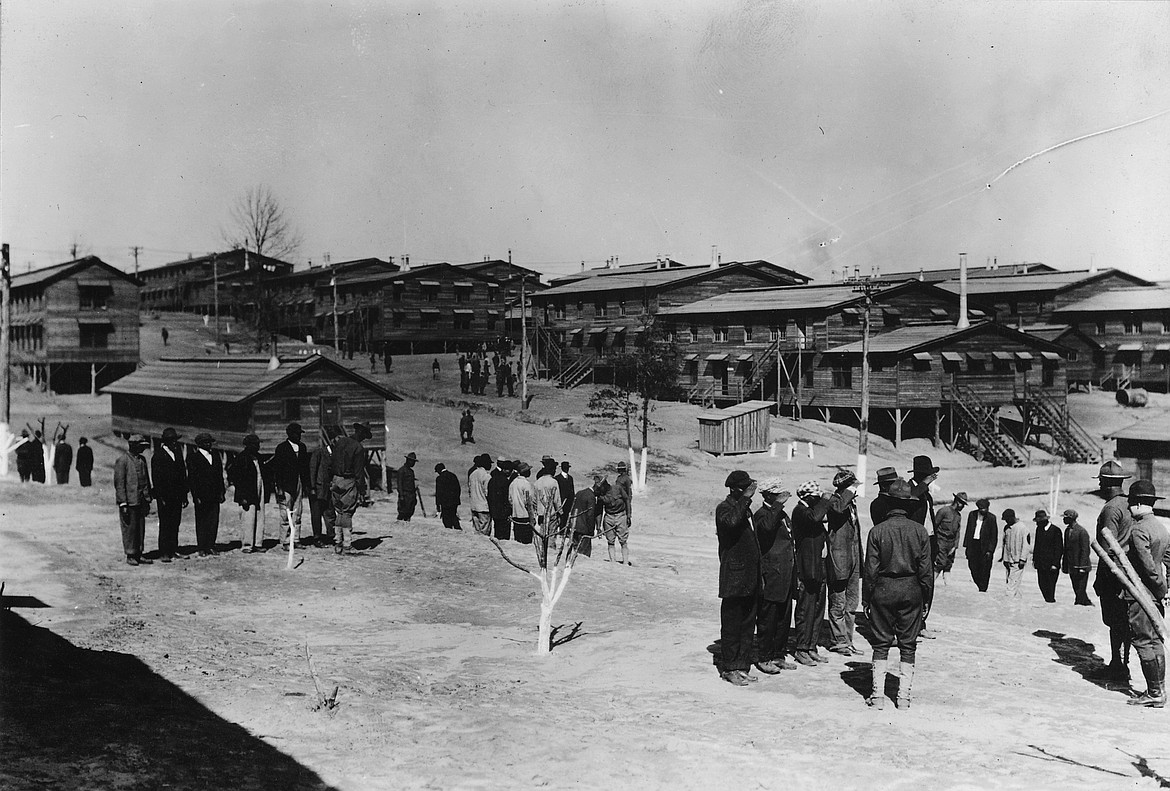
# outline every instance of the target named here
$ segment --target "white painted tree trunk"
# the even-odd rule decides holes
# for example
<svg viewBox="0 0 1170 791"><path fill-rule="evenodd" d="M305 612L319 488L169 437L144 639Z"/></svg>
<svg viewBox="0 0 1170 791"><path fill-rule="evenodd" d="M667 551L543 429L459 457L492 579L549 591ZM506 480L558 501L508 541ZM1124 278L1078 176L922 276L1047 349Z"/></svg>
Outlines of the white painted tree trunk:
<svg viewBox="0 0 1170 791"><path fill-rule="evenodd" d="M55 485L57 481L54 468L54 464L56 449L56 443L45 439L42 446L45 469L46 483L50 485Z"/></svg>
<svg viewBox="0 0 1170 791"><path fill-rule="evenodd" d="M7 477L10 472L10 467L9 456L21 445L28 440L13 434L8 423L0 423L0 478Z"/></svg>

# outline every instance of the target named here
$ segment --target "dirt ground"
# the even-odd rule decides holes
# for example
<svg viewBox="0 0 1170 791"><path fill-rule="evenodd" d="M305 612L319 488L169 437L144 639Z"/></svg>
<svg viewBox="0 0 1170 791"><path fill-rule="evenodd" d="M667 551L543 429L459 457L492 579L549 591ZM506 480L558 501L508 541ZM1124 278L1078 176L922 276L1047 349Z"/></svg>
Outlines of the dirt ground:
<svg viewBox="0 0 1170 791"><path fill-rule="evenodd" d="M116 443L109 434L108 398L17 395L13 423L45 414L98 441L96 487L41 487L0 480L0 577L6 582L0 653L0 787L7 789L299 788L374 789L433 788L1170 788L1170 713L1125 706L1129 690L1086 680L1109 645L1096 608L1074 607L1066 576L1054 605L1044 604L1029 568L1022 601L1008 602L1000 573L987 594L977 593L960 555L952 580L938 591L931 621L939 637L920 646L912 709L867 709L868 663L831 655L829 665L791 670L740 690L718 679L710 653L719 628L713 511L730 468L781 477L793 487L810 477L825 482L855 459L855 432L813 421L774 421L775 436L814 441L814 455L713 458L694 450L696 407L661 407L648 492L636 499L629 568L601 561L605 550L579 562L552 622L558 626L551 656L534 655L539 600L536 581L504 563L490 543L469 531L445 531L434 517L396 524L392 502L382 497L354 518L362 554L338 559L329 550L305 549L291 572L281 551L242 555L231 502L223 507L220 556L133 568L123 562L110 482ZM458 386L429 380L429 359L398 359L387 381L420 398L396 405L395 445L419 453L429 514L435 460L462 472L475 452L534 461L546 452L571 461L579 484L592 470L611 468L625 453L609 441L623 437L584 418L584 391L565 394L538 384L531 414L517 421L515 403L481 399L474 447L459 447L456 427ZM875 438L870 469L890 463L905 471L914 453L929 453L942 468L941 497L961 489L1023 514L1046 504L1052 467L1000 470L914 440L897 449ZM1090 523L1097 509L1090 466L1064 465L1060 507L1076 506ZM1130 419L1097 393L1073 398L1096 422ZM185 514L180 544L194 545L192 516ZM318 686L327 697L337 688L335 709L317 708ZM148 519L148 548L156 545L157 521ZM267 536L275 545L276 515L268 513ZM524 548L510 545L517 561L532 563ZM1142 687L1136 655L1130 669Z"/></svg>

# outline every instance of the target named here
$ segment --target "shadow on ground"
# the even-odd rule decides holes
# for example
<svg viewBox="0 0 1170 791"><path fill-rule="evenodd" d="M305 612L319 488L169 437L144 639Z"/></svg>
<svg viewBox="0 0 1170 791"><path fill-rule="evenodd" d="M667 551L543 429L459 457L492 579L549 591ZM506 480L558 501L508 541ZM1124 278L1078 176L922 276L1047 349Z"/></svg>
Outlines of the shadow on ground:
<svg viewBox="0 0 1170 791"><path fill-rule="evenodd" d="M325 790L331 788L317 774L235 724L221 718L130 654L82 649L6 610L0 613L0 786L6 789L159 788L200 790L209 788Z"/></svg>
<svg viewBox="0 0 1170 791"><path fill-rule="evenodd" d="M1048 640L1049 646L1056 655L1055 662L1069 667L1086 681L1103 689L1114 691L1129 696L1131 688L1127 682L1113 681L1093 677L1093 673L1105 667L1105 660L1096 654L1094 644L1059 633L1046 630L1037 630L1032 634L1039 638Z"/></svg>

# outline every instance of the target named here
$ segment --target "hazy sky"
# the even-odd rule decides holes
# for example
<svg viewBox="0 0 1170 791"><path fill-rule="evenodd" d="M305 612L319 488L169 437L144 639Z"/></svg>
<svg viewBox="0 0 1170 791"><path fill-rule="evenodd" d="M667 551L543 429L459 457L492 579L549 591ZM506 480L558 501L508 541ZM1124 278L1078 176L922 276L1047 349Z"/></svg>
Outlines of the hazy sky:
<svg viewBox="0 0 1170 791"><path fill-rule="evenodd" d="M141 245L143 266L220 249L231 203L249 186L266 183L281 199L304 236L297 263L410 253L414 262L506 257L553 274L618 256L626 263L668 254L687 263L707 263L716 244L724 261L764 258L826 280L831 268L955 265L961 250L974 262L1042 261L1061 268L1115 266L1170 280L1170 114L1072 144L1023 163L987 188L1010 165L1052 145L1170 110L1170 2L659 2L484 0L465 2L5 1L0 12L0 237L11 245L16 272L66 259L71 242L119 267L132 267L129 246Z"/></svg>

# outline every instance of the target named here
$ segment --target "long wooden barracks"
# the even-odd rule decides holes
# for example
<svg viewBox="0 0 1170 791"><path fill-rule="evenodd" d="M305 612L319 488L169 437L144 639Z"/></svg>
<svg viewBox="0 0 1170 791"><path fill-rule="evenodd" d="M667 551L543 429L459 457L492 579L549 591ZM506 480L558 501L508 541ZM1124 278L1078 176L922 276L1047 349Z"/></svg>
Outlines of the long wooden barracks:
<svg viewBox="0 0 1170 791"><path fill-rule="evenodd" d="M123 436L136 433L158 439L166 427L174 427L182 436L183 443L192 443L196 434L206 431L217 438L217 447L232 453L242 451L244 436L255 432L260 438L263 455L269 454L286 435L285 428L289 422L299 422L304 430L304 441L310 445L346 433L353 422L368 423L373 437L366 444L379 457L389 434L385 430L392 417L391 403L403 400L396 393L329 358L317 354L300 357L271 358L254 356L163 358L103 388L111 397L112 425L114 432Z"/></svg>
<svg viewBox="0 0 1170 791"><path fill-rule="evenodd" d="M16 276L11 279L11 360L36 382L60 393L96 392L97 388L134 370L139 361L139 281L92 255Z"/></svg>

